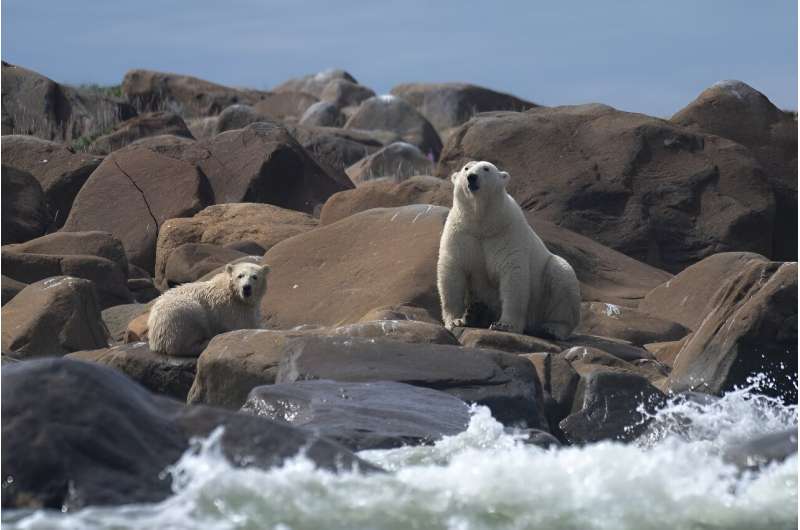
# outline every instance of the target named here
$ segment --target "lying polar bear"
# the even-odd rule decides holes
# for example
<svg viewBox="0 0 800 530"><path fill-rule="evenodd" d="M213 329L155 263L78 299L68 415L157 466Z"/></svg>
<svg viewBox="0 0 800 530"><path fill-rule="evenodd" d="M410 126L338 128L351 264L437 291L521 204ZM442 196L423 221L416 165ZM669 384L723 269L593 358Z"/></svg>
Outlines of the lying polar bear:
<svg viewBox="0 0 800 530"><path fill-rule="evenodd" d="M567 261L549 251L528 223L521 208L505 190L510 176L489 162L473 160L451 176L454 187L453 206L449 213L440 242L437 275L443 320L448 329L467 325L466 311L476 302L487 306L495 321L489 329L519 333L539 334L543 332L559 339L568 337L580 321L580 294L578 281L574 271Z"/></svg>
<svg viewBox="0 0 800 530"><path fill-rule="evenodd" d="M152 351L181 356L199 356L211 338L220 333L240 329L252 329L262 327L260 313L260 302L266 291L266 278L270 267L249 263L227 264L225 270L207 281L188 283L167 291L158 298L152 308L148 320L149 347Z"/></svg>

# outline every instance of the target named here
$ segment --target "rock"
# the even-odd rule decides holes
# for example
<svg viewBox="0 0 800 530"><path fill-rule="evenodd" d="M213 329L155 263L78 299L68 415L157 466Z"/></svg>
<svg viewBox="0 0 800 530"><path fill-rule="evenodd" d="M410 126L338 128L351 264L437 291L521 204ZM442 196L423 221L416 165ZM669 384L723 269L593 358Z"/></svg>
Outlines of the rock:
<svg viewBox="0 0 800 530"><path fill-rule="evenodd" d="M48 204L53 214L53 228L60 228L68 216L74 200L79 191L91 174L101 162L103 158L85 153L77 153L64 145L32 136L18 135L7 135L2 137L2 158L4 164L28 172L35 177L41 186Z"/></svg>
<svg viewBox="0 0 800 530"><path fill-rule="evenodd" d="M336 107L341 108L352 106L357 106L366 99L375 96L375 92L369 88L345 79L333 79L327 83L319 95L321 101L333 103Z"/></svg>
<svg viewBox="0 0 800 530"><path fill-rule="evenodd" d="M432 344L446 344L455 345L459 344L455 337L441 325L421 321L388 319L384 320L366 321L330 329L326 334L332 336L398 340L407 343Z"/></svg>
<svg viewBox="0 0 800 530"><path fill-rule="evenodd" d="M132 303L113 306L105 309L101 312L103 322L108 330L112 342L117 343L123 342L128 326L136 317L149 312L149 308L146 304L138 303Z"/></svg>
<svg viewBox="0 0 800 530"><path fill-rule="evenodd" d="M592 373L599 371L604 371L630 373L638 373L634 365L626 361L597 348L581 346L577 346L564 351L558 356L566 360L578 374L585 377Z"/></svg>
<svg viewBox="0 0 800 530"><path fill-rule="evenodd" d="M259 116L263 117L262 121L292 122L297 120L313 105L319 101L314 95L300 91L282 91L269 93L260 101L254 105L254 109Z"/></svg>
<svg viewBox="0 0 800 530"><path fill-rule="evenodd" d="M128 145L142 138L161 135L172 135L190 139L194 139L185 122L179 115L171 112L155 112L140 115L120 123L113 132L99 137L89 147L89 152L104 155Z"/></svg>
<svg viewBox="0 0 800 530"><path fill-rule="evenodd" d="M3 245L3 251L8 252L43 255L74 256L93 256L106 259L114 263L125 276L129 276L131 267L128 262L122 243L108 232L102 231L88 231L84 232L58 232L34 239L21 244L9 245ZM28 275L24 276L36 279L22 280L27 283L45 278Z"/></svg>
<svg viewBox="0 0 800 530"><path fill-rule="evenodd" d="M774 199L764 171L747 149L729 140L694 132L669 122L639 114L622 112L603 105L588 105L530 109L522 113L498 112L477 115L454 132L443 152L435 175L444 178L470 160L489 160L511 174L509 193L528 211L563 228L570 229L643 262L674 273L714 253L722 251L751 251L770 255L773 231Z"/></svg>
<svg viewBox="0 0 800 530"><path fill-rule="evenodd" d="M248 240L237 241L223 245L223 248L237 251L250 256L263 256L267 250L262 245L254 241Z"/></svg>
<svg viewBox="0 0 800 530"><path fill-rule="evenodd" d="M351 383L320 380L255 387L250 393L242 410L254 414L308 429L320 435L338 442L352 450L385 449L407 445L431 444L442 437L457 434L465 430L469 422L469 407L461 400L444 392L391 381L361 382Z"/></svg>
<svg viewBox="0 0 800 530"><path fill-rule="evenodd" d="M675 321L691 330L697 329L709 311L707 307L712 297L726 280L739 273L752 262L764 263L768 260L759 254L744 252L717 253L687 268L675 277L656 287L646 295L638 307L644 313L660 318Z"/></svg>
<svg viewBox="0 0 800 530"><path fill-rule="evenodd" d="M429 311L425 308L403 304L381 307L370 310L358 321L364 323L385 320L403 320L423 322L439 325L441 325L441 321L432 317Z"/></svg>
<svg viewBox="0 0 800 530"><path fill-rule="evenodd" d="M780 462L797 453L798 441L798 432L796 426L795 428L757 436L749 440L728 447L723 454L724 460L735 465L741 469L757 470L775 462Z"/></svg>
<svg viewBox="0 0 800 530"><path fill-rule="evenodd" d="M513 353L552 352L560 352L562 348L552 342L536 337L521 334L484 329L470 328L463 328L458 335L458 340L463 346L475 348L488 348Z"/></svg>
<svg viewBox="0 0 800 530"><path fill-rule="evenodd" d="M227 245L247 241L253 242L261 248L260 255L281 241L309 231L317 226L317 221L307 214L267 204L247 203L213 205L189 218L170 219L161 226L156 247L155 279L158 286L162 288L170 287L167 277L167 265L171 255L177 248L189 244Z"/></svg>
<svg viewBox="0 0 800 530"><path fill-rule="evenodd" d="M691 129L725 137L743 145L750 149L766 171L775 194L776 205L772 254L773 260L797 261L797 120L791 114L781 111L764 95L741 81L729 80L716 83L701 93L697 98L671 118L672 122Z"/></svg>
<svg viewBox="0 0 800 530"><path fill-rule="evenodd" d="M643 346L648 343L672 341L681 339L688 334L689 330L682 325L675 322L647 315L635 309L599 302L582 303L581 320L575 332L581 334L595 335L620 339L627 341L637 346Z"/></svg>
<svg viewBox="0 0 800 530"><path fill-rule="evenodd" d="M18 134L36 136L43 139L69 143L95 137L108 131L118 123L136 115L136 111L127 102L96 90L79 89L59 84L36 72L2 61L2 135Z"/></svg>
<svg viewBox="0 0 800 530"><path fill-rule="evenodd" d="M559 422L571 413L581 377L563 355L539 352L539 353L524 354L520 355L530 360L535 366L545 394L551 396L554 402L553 413L547 415L552 427L550 431L555 432Z"/></svg>
<svg viewBox="0 0 800 530"><path fill-rule="evenodd" d="M262 313L269 328L285 329L304 324L331 326L358 322L367 312L380 307L408 304L428 310L431 316L440 319L440 307L435 275L440 235L448 209L432 206L417 205L390 209L372 209L280 242L265 254L263 262L271 266L269 294L262 303Z"/></svg>
<svg viewBox="0 0 800 530"><path fill-rule="evenodd" d="M23 289L27 286L27 284L13 279L2 274L2 305L4 305L14 298Z"/></svg>
<svg viewBox="0 0 800 530"><path fill-rule="evenodd" d="M186 121L187 127L194 138L198 140L204 140L212 138L213 136L217 134L218 126L218 116L210 116L212 117L207 117L188 119Z"/></svg>
<svg viewBox="0 0 800 530"><path fill-rule="evenodd" d="M395 96L389 95L382 95L373 97L363 101L356 112L347 121L344 128L349 129L378 130L391 131L401 136L403 140L416 146L427 156L431 156L434 161L438 159L442 149L441 139L432 125L415 109L405 101Z"/></svg>
<svg viewBox="0 0 800 530"><path fill-rule="evenodd" d="M506 110L511 111L522 111L539 106L511 95L494 91L490 89L474 85L462 83L440 83L436 84L420 83L409 83L395 86L391 90L391 94L398 96L410 103L414 107L432 124L441 136L447 130L458 126L467 121L475 115L482 112Z"/></svg>
<svg viewBox="0 0 800 530"><path fill-rule="evenodd" d="M350 382L389 381L403 382L446 392L468 402L487 406L497 420L507 424L523 424L529 427L546 429L542 400L542 390L534 367L525 359L506 353L438 344L422 345L344 337L323 337L308 335L287 341L276 379L277 384L314 379L327 379Z"/></svg>
<svg viewBox="0 0 800 530"><path fill-rule="evenodd" d="M155 285L153 280L150 278L131 278L126 282L128 288L133 296L134 300L139 303L145 304L160 296L161 292Z"/></svg>
<svg viewBox="0 0 800 530"><path fill-rule="evenodd" d="M39 183L30 173L8 166L2 165L2 179L2 243L20 243L43 235L52 222L52 216L49 210L44 193Z"/></svg>
<svg viewBox="0 0 800 530"><path fill-rule="evenodd" d="M193 358L167 356L150 350L146 342L134 342L101 349L75 352L67 355L66 358L95 363L107 366L120 371L152 392L172 397L181 401L185 401L195 378L197 359Z"/></svg>
<svg viewBox="0 0 800 530"><path fill-rule="evenodd" d="M336 69L330 69L315 74L311 74L298 78L288 80L273 89L274 92L303 92L317 97L321 96L324 90L332 81L341 80L347 81L351 83L357 83L354 77L344 70Z"/></svg>
<svg viewBox="0 0 800 530"><path fill-rule="evenodd" d="M13 299L2 307L2 351L18 359L41 356L60 356L73 351L106 347L109 340L108 331L104 325L92 282L87 280L64 276L58 276L34 283L26 287Z"/></svg>
<svg viewBox="0 0 800 530"><path fill-rule="evenodd" d="M605 440L632 441L644 432L650 420L641 410L651 414L666 403L666 396L640 376L633 374L598 371L587 376L582 409L561 421L559 425L568 440L572 443L589 443Z"/></svg>
<svg viewBox="0 0 800 530"><path fill-rule="evenodd" d="M759 392L782 398L787 403L797 402L797 263L752 260L743 266L741 271L729 278L709 301L707 315L676 355L668 385L671 391L694 390L718 395L748 384L748 379L759 374L765 374L768 383Z"/></svg>
<svg viewBox="0 0 800 530"><path fill-rule="evenodd" d="M287 126L289 131L309 154L323 167L343 172L350 166L387 145L401 139L397 134L384 131L370 131L348 130L330 127L314 127L302 125Z"/></svg>
<svg viewBox="0 0 800 530"><path fill-rule="evenodd" d="M655 343L646 344L643 346L647 351L651 352L657 361L671 368L674 364L674 360L680 350L686 342L691 336L690 334L680 340L674 341Z"/></svg>
<svg viewBox="0 0 800 530"><path fill-rule="evenodd" d="M319 101L308 107L299 119L299 125L308 126L331 127L340 127L345 124L346 119L337 106L333 103L325 101Z"/></svg>
<svg viewBox="0 0 800 530"><path fill-rule="evenodd" d="M331 224L350 215L366 210L379 207L385 208L418 204L429 204L450 207L452 203L452 186L449 182L430 176L413 176L398 183L392 180L384 179L362 182L354 189L341 191L333 195L327 200L322 209L320 219L320 225L326 225Z"/></svg>
<svg viewBox="0 0 800 530"><path fill-rule="evenodd" d="M536 429L528 429L518 433L524 435L523 443L540 447L544 449L557 448L562 445L560 441L550 433Z"/></svg>
<svg viewBox="0 0 800 530"><path fill-rule="evenodd" d="M253 106L241 104L234 104L224 109L215 120L216 126L214 134L218 134L230 130L241 129L252 123L260 121L268 121L265 116L260 115ZM213 134L205 137L206 138L213 136Z"/></svg>
<svg viewBox="0 0 800 530"><path fill-rule="evenodd" d="M206 437L220 425L225 431L216 435L222 454L236 466L274 467L301 451L319 467L335 470L340 463L344 469L357 464L363 470L375 470L339 445L283 423L206 407L186 407L168 398L153 395L118 371L92 363L58 359L48 359L6 365L2 371L2 434L5 450L1 456L5 478L11 477L2 491L3 508L57 509L72 511L88 506L158 502L172 495L171 476L162 472L189 448L192 437Z"/></svg>
<svg viewBox="0 0 800 530"><path fill-rule="evenodd" d="M161 224L168 219L193 215L212 202L213 196L206 176L194 165L156 152L142 145L134 145L112 152L92 174L77 196L69 216L62 230L70 232L93 230L107 230L122 242L130 262L150 272L154 270L156 240Z"/></svg>
<svg viewBox="0 0 800 530"><path fill-rule="evenodd" d="M349 178L357 185L368 181L386 177L395 182L400 182L416 175L430 175L433 171L434 163L428 158L415 146L405 142L396 142L368 156L347 168L346 172Z"/></svg>
<svg viewBox="0 0 800 530"><path fill-rule="evenodd" d="M598 349L624 361L633 361L641 359L652 359L653 357L648 351L642 348L634 346L629 342L619 339L615 339L590 335L573 334L569 339L563 340L555 340L554 342L563 350L578 346Z"/></svg>
<svg viewBox="0 0 800 530"><path fill-rule="evenodd" d="M220 246L204 243L187 243L176 248L170 253L166 263L164 279L168 286L173 286L196 281L209 272L247 255L241 252L224 248Z"/></svg>
<svg viewBox="0 0 800 530"><path fill-rule="evenodd" d="M244 90L223 86L190 76L144 70L131 70L125 74L121 88L125 96L136 108L140 112L154 112L169 111L180 115L185 119L216 115L229 106L236 103L254 104L267 95L266 91Z"/></svg>

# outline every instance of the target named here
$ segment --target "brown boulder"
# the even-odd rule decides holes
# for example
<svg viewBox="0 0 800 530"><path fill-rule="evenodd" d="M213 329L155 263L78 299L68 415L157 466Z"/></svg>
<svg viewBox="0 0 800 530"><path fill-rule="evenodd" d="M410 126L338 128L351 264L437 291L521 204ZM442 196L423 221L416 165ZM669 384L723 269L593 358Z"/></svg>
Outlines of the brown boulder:
<svg viewBox="0 0 800 530"><path fill-rule="evenodd" d="M27 284L16 280L5 275L2 275L2 301L1 305L4 305L14 298L18 294L27 286Z"/></svg>
<svg viewBox="0 0 800 530"><path fill-rule="evenodd" d="M507 110L512 111L522 111L539 106L531 102L523 100L514 96L471 84L461 83L409 83L395 86L391 90L391 94L401 97L417 109L421 114L427 118L440 134L467 121L476 114L481 112Z"/></svg>
<svg viewBox="0 0 800 530"><path fill-rule="evenodd" d="M194 138L198 140L211 139L218 131L218 116L213 116L209 117L206 117L187 119L186 122L187 127Z"/></svg>
<svg viewBox="0 0 800 530"><path fill-rule="evenodd" d="M426 322L410 320L397 320L392 319L386 320L364 321L330 329L323 333L327 336L352 337L373 339L392 340L409 343L432 344L443 344L458 345L459 343L453 335L441 325Z"/></svg>
<svg viewBox="0 0 800 530"><path fill-rule="evenodd" d="M218 116L214 118L216 126L213 134L208 137L230 130L240 129L252 123L260 121L268 121L265 117L260 115L253 106L242 104L235 104L224 109Z"/></svg>
<svg viewBox="0 0 800 530"><path fill-rule="evenodd" d="M102 158L84 153L77 153L64 145L32 136L18 135L8 135L2 137L2 159L4 164L30 173L39 181L54 217L53 224L55 228L61 227L69 214L74 199L90 175L101 162Z"/></svg>
<svg viewBox="0 0 800 530"><path fill-rule="evenodd" d="M415 146L405 142L395 142L364 158L346 169L346 173L352 182L359 185L371 180L386 178L395 182L400 182L416 175L429 175L433 172L434 166L432 160L428 158Z"/></svg>
<svg viewBox="0 0 800 530"><path fill-rule="evenodd" d="M108 156L92 174L77 196L70 214L62 230L69 231L107 230L122 242L130 262L152 273L154 267L156 242L161 224L168 219L192 215L211 203L212 196L209 184L203 172L194 165L156 152L142 145L131 145Z"/></svg>
<svg viewBox="0 0 800 530"><path fill-rule="evenodd" d="M711 298L707 307L707 314L676 356L668 386L672 391L697 390L717 395L747 385L751 377L762 374L768 379L760 392L781 397L788 403L797 402L797 262L767 262L752 260L744 265L738 273L730 277Z"/></svg>
<svg viewBox="0 0 800 530"><path fill-rule="evenodd" d="M226 245L243 241L256 242L262 249L261 254L282 240L307 232L317 226L317 221L307 214L267 204L247 203L212 205L190 218L170 219L161 226L156 251L155 279L158 286L167 289L166 269L171 253L177 248L190 243L202 243L216 245Z"/></svg>
<svg viewBox="0 0 800 530"><path fill-rule="evenodd" d="M298 78L290 79L277 86L272 90L275 92L303 92L314 96L319 97L327 86L331 81L342 80L352 83L357 83L354 77L344 70L336 69L330 69L315 74L311 74Z"/></svg>
<svg viewBox="0 0 800 530"><path fill-rule="evenodd" d="M1 170L2 192L2 243L19 243L42 236L52 223L52 217L42 187L35 177L29 173L15 168L3 165Z"/></svg>
<svg viewBox="0 0 800 530"><path fill-rule="evenodd" d="M775 200L763 169L746 148L729 140L694 132L666 121L639 114L622 112L603 105L589 105L531 109L522 113L498 112L475 116L450 137L437 168L437 176L445 178L469 160L489 160L510 173L509 193L529 212L659 268L676 272L711 254L722 251L744 250L770 254Z"/></svg>
<svg viewBox="0 0 800 530"><path fill-rule="evenodd" d="M2 351L16 358L24 358L44 356L60 356L73 351L106 347L109 341L108 332L104 325L92 281L65 276L58 276L37 282L28 286L2 308Z"/></svg>
<svg viewBox="0 0 800 530"><path fill-rule="evenodd" d="M639 347L649 343L670 341L680 339L688 334L689 330L682 325L665 319L649 316L636 309L600 302L582 303L581 314L581 321L575 332L579 334L595 335L620 339L627 341Z"/></svg>
<svg viewBox="0 0 800 530"><path fill-rule="evenodd" d="M374 91L369 88L346 79L334 79L327 83L322 91L319 95L320 100L330 102L340 108L358 105L365 100L376 95Z"/></svg>
<svg viewBox="0 0 800 530"><path fill-rule="evenodd" d="M378 307L407 304L425 308L438 319L440 315L439 297L436 287L436 265L440 236L448 209L427 205L416 205L389 209L373 209L280 242L269 250L262 260L271 266L269 295L264 298L261 311L270 327L285 329L304 324L315 324L327 326L358 322L367 312Z"/></svg>
<svg viewBox="0 0 800 530"><path fill-rule="evenodd" d="M350 166L367 156L379 150L387 144L400 139L398 135L388 132L348 130L330 127L316 127L301 125L287 127L289 131L302 146L322 167L343 172Z"/></svg>
<svg viewBox="0 0 800 530"><path fill-rule="evenodd" d="M102 310L101 315L113 343L120 343L124 342L127 329L131 322L141 315L149 312L149 306L141 303L131 303L112 306Z"/></svg>
<svg viewBox="0 0 800 530"><path fill-rule="evenodd" d="M319 101L318 98L313 95L303 92L281 91L283 92L274 92L266 94L262 99L254 105L254 109L257 115L266 118L258 121L296 121L313 105Z"/></svg>
<svg viewBox="0 0 800 530"><path fill-rule="evenodd" d="M173 286L196 281L211 271L248 255L234 250L227 249L217 245L202 243L190 243L179 246L170 253L166 263L164 279L168 286Z"/></svg>
<svg viewBox="0 0 800 530"><path fill-rule="evenodd" d="M185 119L215 115L230 105L237 103L253 104L266 95L263 91L236 89L189 76L145 70L131 70L125 74L122 84L122 91L126 97L136 108L139 112L156 112L167 111L177 113Z"/></svg>
<svg viewBox="0 0 800 530"><path fill-rule="evenodd" d="M298 125L307 126L332 127L340 127L345 123L346 119L337 106L332 103L324 101L319 101L308 107L298 121Z"/></svg>
<svg viewBox="0 0 800 530"><path fill-rule="evenodd" d="M639 310L647 314L660 318L674 321L692 330L697 329L710 310L706 308L712 297L726 280L739 273L752 262L767 262L766 258L758 254L746 252L731 252L715 254L687 268L675 277L656 287L646 295L639 305Z"/></svg>
<svg viewBox="0 0 800 530"><path fill-rule="evenodd" d="M348 119L344 129L378 130L389 131L400 135L403 140L416 146L427 156L431 156L434 160L438 159L442 149L441 139L434 128L420 113L404 100L392 95L383 95L370 98L362 102L355 113Z"/></svg>
<svg viewBox="0 0 800 530"><path fill-rule="evenodd" d="M459 342L466 347L491 349L513 353L554 352L560 352L562 347L543 339L527 335L475 328L462 328L457 334Z"/></svg>
<svg viewBox="0 0 800 530"><path fill-rule="evenodd" d="M113 151L120 149L142 138L161 135L172 135L185 138L194 139L185 122L179 115L171 112L155 112L140 115L120 123L113 132L99 137L89 147L89 151L96 154L106 155Z"/></svg>
<svg viewBox="0 0 800 530"><path fill-rule="evenodd" d="M673 116L670 121L689 128L728 138L749 148L765 169L775 192L776 210L772 258L778 260L797 260L797 118L779 109L764 95L741 81L729 80L716 83L704 91L692 102Z"/></svg>

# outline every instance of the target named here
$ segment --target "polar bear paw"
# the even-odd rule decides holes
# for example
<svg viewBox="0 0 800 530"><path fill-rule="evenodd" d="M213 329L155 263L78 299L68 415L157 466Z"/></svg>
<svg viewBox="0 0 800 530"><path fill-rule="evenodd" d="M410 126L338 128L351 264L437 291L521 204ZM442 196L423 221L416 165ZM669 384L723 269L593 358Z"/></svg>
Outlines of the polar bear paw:
<svg viewBox="0 0 800 530"><path fill-rule="evenodd" d="M514 332L514 326L505 322L499 321L491 324L489 327L490 330L506 332Z"/></svg>
<svg viewBox="0 0 800 530"><path fill-rule="evenodd" d="M460 327L467 327L467 323L466 318L456 318L451 321L446 327L448 330L452 330L453 328Z"/></svg>

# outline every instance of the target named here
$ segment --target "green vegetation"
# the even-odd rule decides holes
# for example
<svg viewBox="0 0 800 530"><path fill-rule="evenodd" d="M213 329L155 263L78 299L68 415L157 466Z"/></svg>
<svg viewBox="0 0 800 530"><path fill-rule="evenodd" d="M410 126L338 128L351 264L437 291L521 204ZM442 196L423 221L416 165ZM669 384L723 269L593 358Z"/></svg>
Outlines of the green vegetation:
<svg viewBox="0 0 800 530"><path fill-rule="evenodd" d="M106 86L95 84L82 84L77 87L79 90L117 98L124 98L121 85L112 85Z"/></svg>

